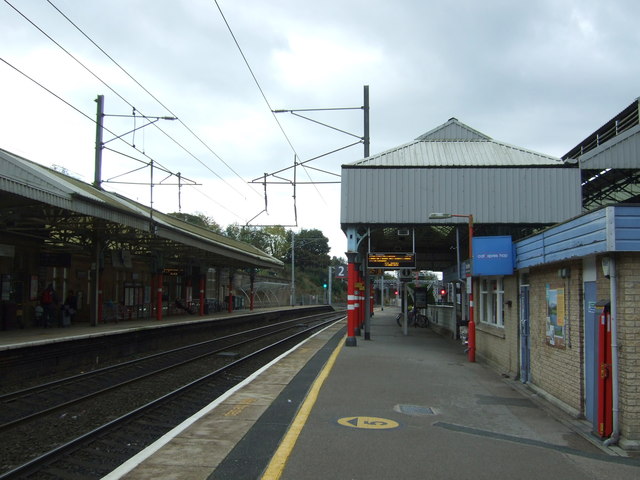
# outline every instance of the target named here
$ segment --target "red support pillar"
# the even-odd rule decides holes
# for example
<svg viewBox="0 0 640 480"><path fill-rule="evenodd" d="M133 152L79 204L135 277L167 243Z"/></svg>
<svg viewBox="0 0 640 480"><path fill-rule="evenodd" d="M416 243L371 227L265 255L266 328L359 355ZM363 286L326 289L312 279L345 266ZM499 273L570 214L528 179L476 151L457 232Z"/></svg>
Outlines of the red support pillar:
<svg viewBox="0 0 640 480"><path fill-rule="evenodd" d="M365 305L364 298L365 294L364 285L364 280L358 264L357 276L358 274L358 291L357 295L358 297L357 301L358 303L357 307L358 315L358 327L357 334L360 335L362 328L364 324L365 310Z"/></svg>
<svg viewBox="0 0 640 480"><path fill-rule="evenodd" d="M202 316L204 315L205 292L205 282L206 280L205 275L200 275L199 288L199 315Z"/></svg>
<svg viewBox="0 0 640 480"><path fill-rule="evenodd" d="M251 274L250 277L250 311L254 311L254 290L255 274Z"/></svg>
<svg viewBox="0 0 640 480"><path fill-rule="evenodd" d="M358 269L358 265L357 262L354 266L355 272L355 280L353 297L354 313L355 319L354 334L359 337L361 333L360 329L361 319L361 315L360 286L360 277Z"/></svg>
<svg viewBox="0 0 640 480"><path fill-rule="evenodd" d="M103 305L102 274L98 271L96 272L98 285L97 303L98 301L97 308L97 323L102 325L103 321Z"/></svg>
<svg viewBox="0 0 640 480"><path fill-rule="evenodd" d="M370 315L374 315L375 295L375 288L373 280L370 283L369 293L370 291L369 299L370 311Z"/></svg>
<svg viewBox="0 0 640 480"><path fill-rule="evenodd" d="M228 313L232 313L233 311L233 276L231 273L229 276L229 282L228 309Z"/></svg>
<svg viewBox="0 0 640 480"><path fill-rule="evenodd" d="M163 275L161 272L156 275L156 318L159 322L163 317L163 305L162 301L163 289Z"/></svg>
<svg viewBox="0 0 640 480"><path fill-rule="evenodd" d="M611 437L613 430L612 370L612 354L611 341L612 337L611 326L611 317L609 311L609 307L605 307L604 311L600 316L598 339L598 365L599 369L598 382L598 396L597 417L598 433L601 438Z"/></svg>
<svg viewBox="0 0 640 480"><path fill-rule="evenodd" d="M347 346L356 346L357 344L355 333L355 329L357 320L355 308L355 293L356 273L355 262L356 252L347 252L348 265L347 278L348 279L347 286L347 338L345 344Z"/></svg>

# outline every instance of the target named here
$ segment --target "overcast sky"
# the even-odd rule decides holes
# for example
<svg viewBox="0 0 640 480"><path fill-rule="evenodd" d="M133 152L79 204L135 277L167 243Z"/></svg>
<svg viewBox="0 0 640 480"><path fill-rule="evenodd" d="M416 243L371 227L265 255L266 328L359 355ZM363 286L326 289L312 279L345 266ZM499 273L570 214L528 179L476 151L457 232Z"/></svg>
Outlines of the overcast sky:
<svg viewBox="0 0 640 480"><path fill-rule="evenodd" d="M149 205L151 187L113 182L150 182L152 170L140 162L149 162L198 185L182 187L164 185L153 188L153 207L165 212L203 213L224 226L233 223L271 224L295 225L292 186L268 184L266 214L263 185L250 181L291 166L296 154L300 163L357 141L351 136L287 114L272 115L270 109L362 107L364 85L370 85L371 154L409 142L453 117L495 139L542 153L560 157L639 96L640 1L634 0L477 0L439 1L417 0L324 0L181 0L1 0L0 5L0 147L47 166L56 165L90 183L94 178L96 96L104 94L106 115L131 115L135 106L137 118L106 117L103 172L104 186ZM343 256L347 244L339 224L339 184L299 185L296 191L297 228L320 228L330 240L332 255ZM298 182L337 182L340 169L340 165L363 158L362 144L306 164L315 169L297 168ZM315 119L357 136L364 134L361 109L308 113ZM162 120L123 138L137 150L114 138L144 124L139 116L177 116L180 121ZM154 182L176 183L176 177L154 168ZM270 180L293 180L292 168ZM242 49L242 55L224 20Z"/></svg>

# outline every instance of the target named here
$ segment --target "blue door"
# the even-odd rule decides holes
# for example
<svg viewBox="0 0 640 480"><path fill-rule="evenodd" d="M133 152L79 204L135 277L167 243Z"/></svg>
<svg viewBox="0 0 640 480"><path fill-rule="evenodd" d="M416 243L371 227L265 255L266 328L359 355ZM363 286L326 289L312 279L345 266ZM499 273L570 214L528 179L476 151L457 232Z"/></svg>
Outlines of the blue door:
<svg viewBox="0 0 640 480"><path fill-rule="evenodd" d="M592 423L594 431L598 431L597 426L597 410L598 352L597 348L598 342L598 317L596 309L596 282L592 281L584 282L585 342L585 352L584 356L585 366L585 415L588 421Z"/></svg>
<svg viewBox="0 0 640 480"><path fill-rule="evenodd" d="M529 335L530 331L529 298L529 285L520 285L520 354L521 359L520 368L520 382L525 383L529 382L530 364L530 344Z"/></svg>

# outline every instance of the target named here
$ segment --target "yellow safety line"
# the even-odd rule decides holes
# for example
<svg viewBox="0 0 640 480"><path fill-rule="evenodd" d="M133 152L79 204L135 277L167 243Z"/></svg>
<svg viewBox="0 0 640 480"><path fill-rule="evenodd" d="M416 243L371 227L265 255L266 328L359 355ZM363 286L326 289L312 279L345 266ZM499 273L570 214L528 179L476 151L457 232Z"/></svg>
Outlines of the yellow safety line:
<svg viewBox="0 0 640 480"><path fill-rule="evenodd" d="M319 392L345 342L341 341L335 349L321 372L314 382L305 400L299 410L296 416L262 476L262 480L278 480L282 474L290 455L318 397Z"/></svg>

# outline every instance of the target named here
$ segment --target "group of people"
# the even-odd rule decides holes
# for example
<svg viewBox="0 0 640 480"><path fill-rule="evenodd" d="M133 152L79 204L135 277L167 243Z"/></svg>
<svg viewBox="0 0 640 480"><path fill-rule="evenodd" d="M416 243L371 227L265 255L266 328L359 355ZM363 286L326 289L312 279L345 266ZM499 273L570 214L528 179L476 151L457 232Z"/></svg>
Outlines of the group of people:
<svg viewBox="0 0 640 480"><path fill-rule="evenodd" d="M77 298L73 290L70 289L64 302L60 307L58 297L52 283L44 289L40 297L40 303L36 308L36 319L40 326L47 328L58 326L63 327L70 325L77 311Z"/></svg>

